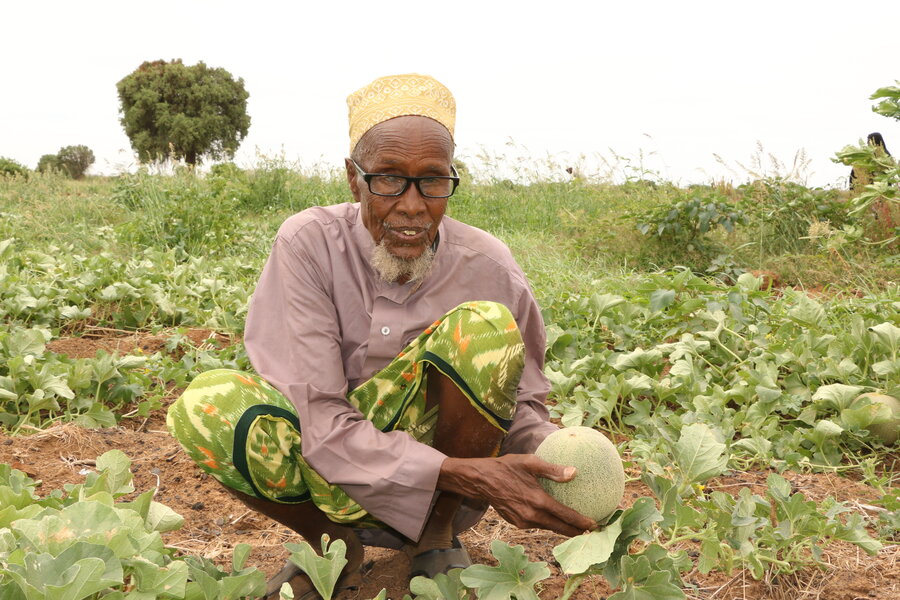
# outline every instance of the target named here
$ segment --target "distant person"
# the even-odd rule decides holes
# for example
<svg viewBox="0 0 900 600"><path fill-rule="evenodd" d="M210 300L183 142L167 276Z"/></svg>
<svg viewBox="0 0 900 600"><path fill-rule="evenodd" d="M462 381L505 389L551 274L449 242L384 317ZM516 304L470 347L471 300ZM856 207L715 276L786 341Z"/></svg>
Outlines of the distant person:
<svg viewBox="0 0 900 600"><path fill-rule="evenodd" d="M295 530L316 548L323 533L347 543L347 564L337 588L359 587L364 544L405 549L411 558L411 575L433 576L472 563L457 534L477 523L490 503L505 520L519 527L538 527L574 537L597 523L546 495L537 478L570 481L575 469L548 463L532 455L539 443L558 427L550 423L545 401L551 385L543 372L546 338L540 310L523 272L503 243L487 233L443 215L460 179L453 166L455 102L448 89L431 77L412 74L380 78L349 96L350 156L344 160L351 202L310 208L291 217L281 226L250 303L244 341L256 375L220 369L200 374L168 411L168 427L196 463L250 507ZM317 598L309 579L292 563L270 582L267 597L276 599L281 583L289 582L296 598Z"/></svg>
<svg viewBox="0 0 900 600"><path fill-rule="evenodd" d="M849 186L851 190L860 189L873 182L873 177L876 173L872 173L864 167L854 166L851 170L849 181ZM878 132L872 132L867 137L867 144L874 147L876 156L892 156L887 149L882 135Z"/></svg>

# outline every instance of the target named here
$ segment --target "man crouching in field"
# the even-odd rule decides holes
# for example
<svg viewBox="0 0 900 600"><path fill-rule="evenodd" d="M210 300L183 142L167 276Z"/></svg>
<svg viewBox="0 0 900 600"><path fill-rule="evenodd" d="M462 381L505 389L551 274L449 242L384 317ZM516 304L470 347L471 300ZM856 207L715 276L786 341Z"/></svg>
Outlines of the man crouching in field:
<svg viewBox="0 0 900 600"><path fill-rule="evenodd" d="M545 528L571 537L594 527L595 523L544 494L537 477L569 481L575 469L544 462L530 454L554 428L543 403L550 387L542 371L545 335L539 309L524 275L504 244L490 235L443 215L459 181L453 166L455 103L448 89L432 78L413 74L380 78L348 97L351 156L344 161L353 202L304 210L282 224L250 305L245 334L246 349L258 376L221 369L198 376L168 413L168 428L198 465L249 506L293 529L317 548L322 534L346 541L348 562L337 588L358 587L364 544L405 549L411 558L411 575L430 576L470 564L468 554L455 535L477 523L489 504L514 526ZM290 582L296 597L317 597L308 578L290 563L268 585L273 598L284 581Z"/></svg>

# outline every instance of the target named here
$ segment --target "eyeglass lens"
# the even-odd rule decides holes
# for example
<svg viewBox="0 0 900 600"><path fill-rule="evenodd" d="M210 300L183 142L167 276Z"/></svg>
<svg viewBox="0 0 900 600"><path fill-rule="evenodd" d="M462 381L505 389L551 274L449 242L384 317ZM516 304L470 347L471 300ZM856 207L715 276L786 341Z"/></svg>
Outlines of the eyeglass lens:
<svg viewBox="0 0 900 600"><path fill-rule="evenodd" d="M370 178L369 184L370 190L374 194L393 195L398 195L403 193L410 181L402 177L379 175L375 175ZM450 195L453 190L453 182L451 179L435 177L416 180L420 193L426 196L437 197L445 197Z"/></svg>

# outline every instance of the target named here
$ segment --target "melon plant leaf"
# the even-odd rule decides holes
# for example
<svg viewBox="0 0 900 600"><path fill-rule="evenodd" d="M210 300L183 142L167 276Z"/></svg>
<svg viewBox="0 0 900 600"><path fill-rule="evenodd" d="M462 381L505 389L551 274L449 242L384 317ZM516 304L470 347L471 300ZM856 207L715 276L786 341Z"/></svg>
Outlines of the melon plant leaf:
<svg viewBox="0 0 900 600"><path fill-rule="evenodd" d="M719 562L719 555L721 544L720 540L714 537L710 537L703 540L700 547L699 556L697 567L700 573L707 574L718 566Z"/></svg>
<svg viewBox="0 0 900 600"><path fill-rule="evenodd" d="M462 600L468 597L468 590L459 578L463 569L451 569L447 574L439 573L432 579L421 576L414 577L410 583L410 591L415 595L415 600Z"/></svg>
<svg viewBox="0 0 900 600"><path fill-rule="evenodd" d="M216 598L219 600L237 600L243 598L255 598L264 596L266 585L266 580L263 572L255 569L247 569L245 571L228 575L218 582L220 591Z"/></svg>
<svg viewBox="0 0 900 600"><path fill-rule="evenodd" d="M863 398L855 402L850 407L841 411L839 420L841 425L849 429L854 430L864 429L873 424L883 423L892 419L892 411L886 404L873 402L867 398Z"/></svg>
<svg viewBox="0 0 900 600"><path fill-rule="evenodd" d="M836 383L827 385L820 386L812 396L812 401L818 405L834 410L839 411L849 407L854 399L862 392L863 387Z"/></svg>
<svg viewBox="0 0 900 600"><path fill-rule="evenodd" d="M46 340L50 339L50 332L45 329L16 329L8 336L2 345L7 353L10 357L31 355L38 356L43 355L46 346L45 345Z"/></svg>
<svg viewBox="0 0 900 600"><path fill-rule="evenodd" d="M719 475L724 471L728 460L725 454L725 445L717 440L710 427L702 423L695 423L683 427L679 438L673 447L673 451L675 462L683 477L683 484L703 483L712 477Z"/></svg>
<svg viewBox="0 0 900 600"><path fill-rule="evenodd" d="M104 559L96 557L81 557L82 549L73 547L56 557L49 554L32 554L26 555L24 567L19 565L11 565L7 572L22 590L26 599L69 600L82 600L110 587L122 584L122 568L117 560L108 564Z"/></svg>
<svg viewBox="0 0 900 600"><path fill-rule="evenodd" d="M625 371L632 368L640 371L647 367L657 370L661 369L663 356L661 351L655 348L648 350L638 348L630 352L615 354L609 361L609 365L614 369L618 371Z"/></svg>
<svg viewBox="0 0 900 600"><path fill-rule="evenodd" d="M612 522L617 522L621 524L621 532L616 540L613 553L606 563L603 573L604 577L608 579L612 585L617 585L619 574L620 558L627 555L631 544L636 538L650 539L650 529L653 524L662 521L663 517L657 508L653 499L648 497L641 497L635 501L631 507L623 511L618 516L614 515Z"/></svg>
<svg viewBox="0 0 900 600"><path fill-rule="evenodd" d="M159 532L166 532L178 530L182 527L184 521L183 517L167 506L158 502L152 501L149 507L148 513L145 520L148 529Z"/></svg>
<svg viewBox="0 0 900 600"><path fill-rule="evenodd" d="M0 584L0 600L28 600L24 593L15 581L9 581L8 583ZM4 575L4 570L0 567L0 575Z"/></svg>
<svg viewBox="0 0 900 600"><path fill-rule="evenodd" d="M167 567L162 567L150 561L146 561L140 557L135 557L130 564L132 568L137 591L142 592L156 592L178 598L183 597L185 593L189 572L188 565L182 561L173 561Z"/></svg>
<svg viewBox="0 0 900 600"><path fill-rule="evenodd" d="M876 374L883 377L891 377L900 372L900 359L895 360L885 360L874 363L871 367L872 371ZM1 389L0 393L2 393Z"/></svg>
<svg viewBox="0 0 900 600"><path fill-rule="evenodd" d="M683 591L671 581L671 574L663 571L653 572L642 584L627 583L624 589L608 597L608 600L684 600L686 597Z"/></svg>
<svg viewBox="0 0 900 600"><path fill-rule="evenodd" d="M900 346L900 328L888 322L883 323L867 328L876 338L882 346L893 354L897 353Z"/></svg>
<svg viewBox="0 0 900 600"><path fill-rule="evenodd" d="M461 572L460 581L466 586L477 590L477 595L480 600L508 600L514 597L518 600L539 600L534 588L535 584L550 576L550 571L545 562L530 562L526 556L522 545L511 546L499 540L494 540L491 545L491 551L498 561L500 566L472 565Z"/></svg>
<svg viewBox="0 0 900 600"><path fill-rule="evenodd" d="M617 295L605 293L595 293L590 299L590 303L591 307L594 311L595 316L601 316L611 309L625 302L625 299Z"/></svg>
<svg viewBox="0 0 900 600"><path fill-rule="evenodd" d="M134 488L131 484L133 476L130 470L131 461L121 450L115 449L106 452L96 459L97 470L100 474L100 478L105 484L104 490L116 497L133 492ZM93 481L89 484L86 479L85 492L88 492L87 488L93 485Z"/></svg>
<svg viewBox="0 0 900 600"><path fill-rule="evenodd" d="M321 540L322 548L322 556L318 555L307 542L303 542L299 544L289 543L285 544L285 548L291 552L290 560L300 567L310 578L314 586L321 596L327 600L331 598L337 581L347 561L345 557L346 545L344 541L339 539L329 544L330 537L323 535Z"/></svg>
<svg viewBox="0 0 900 600"><path fill-rule="evenodd" d="M653 312L658 312L663 310L674 303L676 294L674 290L666 289L657 289L650 294L650 307Z"/></svg>
<svg viewBox="0 0 900 600"><path fill-rule="evenodd" d="M793 296L798 302L787 311L787 316L802 326L818 328L827 321L827 317L825 311L821 304L810 298L806 294L798 293Z"/></svg>
<svg viewBox="0 0 900 600"><path fill-rule="evenodd" d="M871 537L867 532L862 518L857 512L848 516L846 525L838 525L834 537L854 544L861 548L868 554L874 556L881 550L882 546L881 542Z"/></svg>
<svg viewBox="0 0 900 600"><path fill-rule="evenodd" d="M616 540L622 531L622 525L619 519L600 530L591 532L574 537L553 548L553 554L566 574L582 574L594 565L599 565L606 562L613 552Z"/></svg>
<svg viewBox="0 0 900 600"><path fill-rule="evenodd" d="M233 551L232 566L233 571L240 571L243 567L252 550L252 546L246 543L240 543L235 546Z"/></svg>

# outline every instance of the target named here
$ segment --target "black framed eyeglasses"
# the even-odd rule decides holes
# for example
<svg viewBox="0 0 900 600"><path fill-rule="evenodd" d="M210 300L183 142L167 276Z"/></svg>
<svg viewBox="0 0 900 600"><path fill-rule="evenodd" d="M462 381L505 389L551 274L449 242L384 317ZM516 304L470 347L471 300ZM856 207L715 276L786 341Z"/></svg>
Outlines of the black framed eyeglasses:
<svg viewBox="0 0 900 600"><path fill-rule="evenodd" d="M403 195L411 183L415 183L417 189L422 196L428 198L447 198L453 195L459 183L459 177L455 168L451 165L452 176L427 176L415 177L391 174L373 173L366 173L352 158L351 161L368 186L369 191L373 194L378 196L395 197Z"/></svg>

